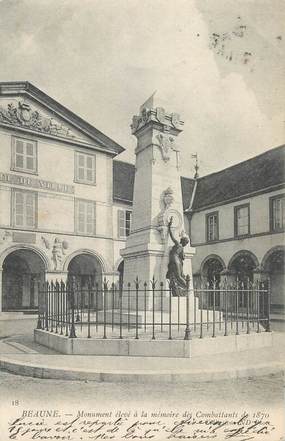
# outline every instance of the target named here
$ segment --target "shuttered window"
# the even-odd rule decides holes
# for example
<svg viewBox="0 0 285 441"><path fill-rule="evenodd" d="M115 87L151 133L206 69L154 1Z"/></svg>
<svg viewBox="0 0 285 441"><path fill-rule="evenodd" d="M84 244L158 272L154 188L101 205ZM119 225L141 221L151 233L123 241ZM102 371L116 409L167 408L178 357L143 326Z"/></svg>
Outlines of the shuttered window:
<svg viewBox="0 0 285 441"><path fill-rule="evenodd" d="M13 136L12 141L12 169L19 171L33 173L37 173L37 145L35 141L28 140L19 138L14 138Z"/></svg>
<svg viewBox="0 0 285 441"><path fill-rule="evenodd" d="M76 199L76 232L81 234L94 235L95 233L95 202L81 199Z"/></svg>
<svg viewBox="0 0 285 441"><path fill-rule="evenodd" d="M96 180L95 159L95 155L90 155L82 153L76 152L75 153L75 167L76 165L75 174L75 179L77 182L89 184L95 184Z"/></svg>
<svg viewBox="0 0 285 441"><path fill-rule="evenodd" d="M285 195L279 195L270 199L270 213L271 227L271 231L283 231L285 227Z"/></svg>
<svg viewBox="0 0 285 441"><path fill-rule="evenodd" d="M13 190L13 226L19 227L36 228L36 200L37 194L34 192L28 192Z"/></svg>
<svg viewBox="0 0 285 441"><path fill-rule="evenodd" d="M235 207L235 236L242 236L250 234L250 221L249 204L244 205Z"/></svg>
<svg viewBox="0 0 285 441"><path fill-rule="evenodd" d="M219 235L218 218L218 212L213 212L215 213L210 213L206 215L206 230L207 242L209 242L214 241L219 239Z"/></svg>
<svg viewBox="0 0 285 441"><path fill-rule="evenodd" d="M118 210L118 235L120 238L124 238L130 235L131 229L132 216L132 212L128 210Z"/></svg>

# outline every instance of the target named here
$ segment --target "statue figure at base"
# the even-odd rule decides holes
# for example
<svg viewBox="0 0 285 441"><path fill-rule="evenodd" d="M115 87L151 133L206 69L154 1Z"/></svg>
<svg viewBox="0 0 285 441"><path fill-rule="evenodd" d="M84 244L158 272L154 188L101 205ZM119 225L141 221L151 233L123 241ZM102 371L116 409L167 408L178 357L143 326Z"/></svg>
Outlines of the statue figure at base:
<svg viewBox="0 0 285 441"><path fill-rule="evenodd" d="M172 216L168 223L168 228L169 234L174 244L170 251L169 258L168 270L166 276L167 279L170 280L170 285L173 296L185 296L187 286L186 281L186 277L183 272L183 262L185 258L184 252L184 248L189 242L189 238L186 236L182 236L179 243L175 238L171 230L173 220Z"/></svg>

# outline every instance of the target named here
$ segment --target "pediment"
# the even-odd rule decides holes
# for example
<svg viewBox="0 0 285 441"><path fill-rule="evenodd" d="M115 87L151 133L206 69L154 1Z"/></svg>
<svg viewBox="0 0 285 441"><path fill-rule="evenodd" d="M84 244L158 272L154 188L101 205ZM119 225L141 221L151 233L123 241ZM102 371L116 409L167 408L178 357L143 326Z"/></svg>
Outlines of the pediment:
<svg viewBox="0 0 285 441"><path fill-rule="evenodd" d="M45 109L43 105L33 103L28 99L20 97L15 97L8 99L7 97L0 99L0 123L19 127L55 137L65 138L71 140L85 142L95 141L85 135L71 124L56 115L48 109Z"/></svg>
<svg viewBox="0 0 285 441"><path fill-rule="evenodd" d="M114 156L125 151L123 147L83 119L28 82L0 82L0 125L19 127L24 130L33 131L44 136L62 139L85 144L90 148L99 149L108 152Z"/></svg>

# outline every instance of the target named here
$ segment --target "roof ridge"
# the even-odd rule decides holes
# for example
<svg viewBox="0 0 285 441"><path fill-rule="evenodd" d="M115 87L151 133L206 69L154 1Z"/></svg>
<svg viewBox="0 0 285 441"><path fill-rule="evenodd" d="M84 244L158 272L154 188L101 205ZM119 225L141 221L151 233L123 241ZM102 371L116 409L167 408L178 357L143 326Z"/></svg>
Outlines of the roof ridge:
<svg viewBox="0 0 285 441"><path fill-rule="evenodd" d="M124 164L131 165L131 166L135 167L135 164L130 162L119 159L114 159L114 162L119 162Z"/></svg>
<svg viewBox="0 0 285 441"><path fill-rule="evenodd" d="M210 173L206 175L199 177L198 180L203 180L201 179L207 178L216 174L222 173L226 171L227 170L229 170L241 165L242 164L252 161L262 156L267 155L274 150L275 151L282 148L285 148L285 144L282 144L282 145L275 147L272 148L255 156L252 157L237 163L218 171Z"/></svg>

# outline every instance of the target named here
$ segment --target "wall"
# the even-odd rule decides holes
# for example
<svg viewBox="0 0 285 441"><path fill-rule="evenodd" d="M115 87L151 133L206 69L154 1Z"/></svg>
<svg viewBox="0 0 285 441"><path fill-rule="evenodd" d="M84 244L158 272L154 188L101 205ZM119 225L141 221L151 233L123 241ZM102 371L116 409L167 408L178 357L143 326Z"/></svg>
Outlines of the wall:
<svg viewBox="0 0 285 441"><path fill-rule="evenodd" d="M5 257L10 251L22 246L34 250L38 250L47 260L46 271L54 271L54 264L52 258L52 250L55 238L67 243L67 249L63 250L62 263L62 272L67 269L67 261L78 252L86 250L98 256L101 262L105 273L109 273L111 278L116 277L114 273L114 248L116 253L115 261L119 259L119 248L124 246L124 242L120 241L114 247L113 240L113 227L115 223L115 241L117 237L117 216L113 224L113 182L113 170L112 157L104 152L90 150L84 147L71 145L68 141L64 142L50 139L44 139L34 134L23 134L15 130L0 128L0 173L16 176L65 184L74 188L74 193L48 190L41 188L34 188L30 185L18 185L7 182L0 182L0 270ZM11 188L34 191L38 193L38 205L37 228L32 231L22 228L14 228L12 224L11 207ZM25 138L36 140L38 152L38 171L37 175L11 170L11 157L12 135ZM96 229L95 236L89 236L75 233L75 198L82 198L96 202ZM91 186L74 182L75 151L96 154L96 184ZM19 234L15 240L15 231Z"/></svg>
<svg viewBox="0 0 285 441"><path fill-rule="evenodd" d="M250 250L255 254L260 264L267 251L275 246L282 245L284 242L283 233L270 233L269 198L285 192L281 189L231 203L194 213L191 220L191 238L192 244L196 249L196 255L193 260L193 269L194 273L200 270L201 264L206 257L211 254L217 254L224 260L226 267L233 255L240 250ZM250 203L250 236L242 238L234 238L234 207L240 205ZM206 215L214 211L218 211L219 215L219 240L212 243L206 243Z"/></svg>

